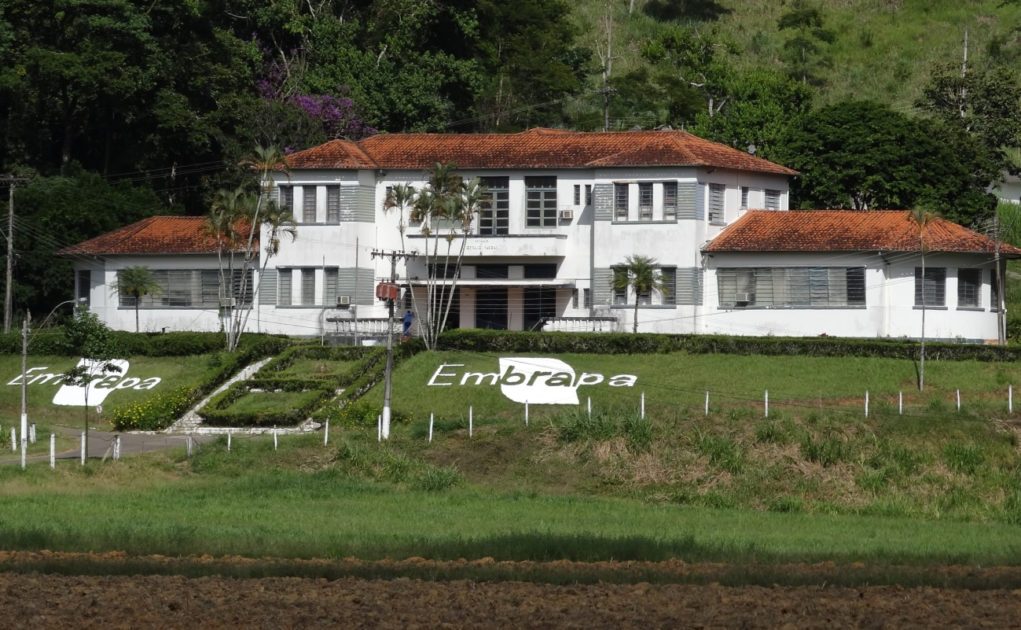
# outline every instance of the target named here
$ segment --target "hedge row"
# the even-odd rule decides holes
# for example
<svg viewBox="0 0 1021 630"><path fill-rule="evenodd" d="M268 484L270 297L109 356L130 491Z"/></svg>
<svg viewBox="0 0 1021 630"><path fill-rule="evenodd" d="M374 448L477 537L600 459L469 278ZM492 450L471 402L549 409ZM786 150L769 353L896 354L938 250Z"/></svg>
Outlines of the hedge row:
<svg viewBox="0 0 1021 630"><path fill-rule="evenodd" d="M686 352L694 354L791 355L830 357L845 356L913 359L919 356L919 344L916 340L890 339L747 337L704 335L546 333L480 330L456 330L443 333L438 343L441 350L501 353L544 353L649 354L675 352ZM1021 359L1021 347L974 344L928 342L926 346L926 359L938 360L1012 361Z"/></svg>
<svg viewBox="0 0 1021 630"><path fill-rule="evenodd" d="M222 333L202 332L134 333L120 331L111 331L112 349L118 354L125 356L187 356L213 353L225 348L225 338ZM68 343L62 327L30 332L29 353L35 355L75 356L79 351ZM281 350L292 342L285 337L256 333L242 335L239 350L243 352L245 347L276 343ZM18 330L5 334L0 334L0 354L22 354L22 333Z"/></svg>

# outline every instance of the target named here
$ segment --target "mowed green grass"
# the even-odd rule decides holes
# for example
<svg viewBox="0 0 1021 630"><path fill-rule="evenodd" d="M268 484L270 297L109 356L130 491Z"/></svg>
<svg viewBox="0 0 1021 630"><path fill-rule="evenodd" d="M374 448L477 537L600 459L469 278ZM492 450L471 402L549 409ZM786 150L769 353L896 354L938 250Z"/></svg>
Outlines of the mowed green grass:
<svg viewBox="0 0 1021 630"><path fill-rule="evenodd" d="M708 391L711 409L747 408L763 411L767 393L773 411L853 405L863 408L867 391L872 404L898 405L901 393L907 410L928 408L931 404L956 404L957 390L961 392L962 406L991 404L1006 410L1009 385L1021 384L1021 364L968 361L927 361L924 392L917 392L918 364L912 360L845 357L698 355L675 353L651 355L612 355L570 354L557 356L579 373L601 374L606 378L602 384L578 387L577 393L582 406L591 399L594 408L623 407L639 408L644 393L647 411L671 411L680 408L703 409ZM469 405L476 417L522 417L523 405L509 401L501 394L499 385L475 384L475 377L460 385L464 372L492 373L499 370L498 355L460 352L424 352L404 362L395 373L392 398L394 408L415 417L467 417ZM613 388L607 384L612 375L636 375L634 386ZM559 406L532 406L530 413L558 412ZM368 394L370 400L382 402L382 387L377 387ZM451 366L441 370L458 376L435 376L441 365ZM429 386L430 380L434 383L454 383L446 386Z"/></svg>

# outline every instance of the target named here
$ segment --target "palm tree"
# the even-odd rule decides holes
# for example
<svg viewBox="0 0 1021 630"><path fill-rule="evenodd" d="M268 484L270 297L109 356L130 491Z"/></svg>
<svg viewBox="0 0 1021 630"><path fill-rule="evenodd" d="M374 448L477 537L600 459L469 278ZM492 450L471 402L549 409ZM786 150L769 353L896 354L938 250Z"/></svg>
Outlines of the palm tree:
<svg viewBox="0 0 1021 630"><path fill-rule="evenodd" d="M927 248L925 237L928 225L934 217L932 213L921 208L916 208L911 211L911 215L919 229L919 243L921 262L920 294L921 310L921 331L919 377L918 386L920 392L924 390L925 339L926 308L925 279L925 256Z"/></svg>
<svg viewBox="0 0 1021 630"><path fill-rule="evenodd" d="M637 334L638 322L638 309L643 296L650 296L653 291L665 295L669 292L662 275L656 267L657 263L656 259L640 255L627 256L624 264L614 267L614 272L612 280L613 289L620 291L629 289L635 293L633 332Z"/></svg>
<svg viewBox="0 0 1021 630"><path fill-rule="evenodd" d="M118 271L117 278L111 285L112 289L121 294L133 297L136 323L136 333L139 332L139 308L141 299L147 295L157 295L161 292L162 287L148 267L142 266L132 266Z"/></svg>

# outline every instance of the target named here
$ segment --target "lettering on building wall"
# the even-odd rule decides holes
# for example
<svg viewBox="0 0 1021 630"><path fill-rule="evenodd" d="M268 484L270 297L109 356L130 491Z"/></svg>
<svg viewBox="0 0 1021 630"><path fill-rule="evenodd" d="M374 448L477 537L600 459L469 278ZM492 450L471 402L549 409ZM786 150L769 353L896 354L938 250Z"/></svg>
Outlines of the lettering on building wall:
<svg viewBox="0 0 1021 630"><path fill-rule="evenodd" d="M583 372L579 374L568 364L561 360L552 358L514 357L499 359L499 370L492 372L478 372L463 369L465 364L455 363L444 363L437 368L426 384L431 387L500 386L503 395L514 402L536 404L579 404L578 387L585 386L605 385L611 387L633 387L637 381L637 376L629 374L616 374L608 377L600 373Z"/></svg>
<svg viewBox="0 0 1021 630"><path fill-rule="evenodd" d="M156 387L161 381L160 377L141 378L128 376L129 361L121 359L115 359L110 362L121 370L100 375L98 368L98 364L89 359L79 359L77 366L87 368L89 373L97 375L88 385L86 397L86 387L67 385L62 372L49 372L46 366L28 368L25 372L24 379L26 386L44 386L59 387L56 392L52 401L54 405L71 406L99 405L114 391L123 389L150 390ZM19 375L7 382L9 386L21 386L23 377Z"/></svg>

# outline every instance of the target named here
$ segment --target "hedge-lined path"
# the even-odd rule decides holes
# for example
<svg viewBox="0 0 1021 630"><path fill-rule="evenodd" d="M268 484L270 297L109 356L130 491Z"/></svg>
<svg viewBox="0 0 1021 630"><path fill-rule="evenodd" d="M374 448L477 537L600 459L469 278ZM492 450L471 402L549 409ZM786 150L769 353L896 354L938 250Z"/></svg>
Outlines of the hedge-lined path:
<svg viewBox="0 0 1021 630"><path fill-rule="evenodd" d="M185 434L193 432L202 425L202 418L197 412L214 397L222 392L235 383L244 380L248 380L256 373L274 357L268 357L251 364L245 367L202 400L164 431L167 434Z"/></svg>

